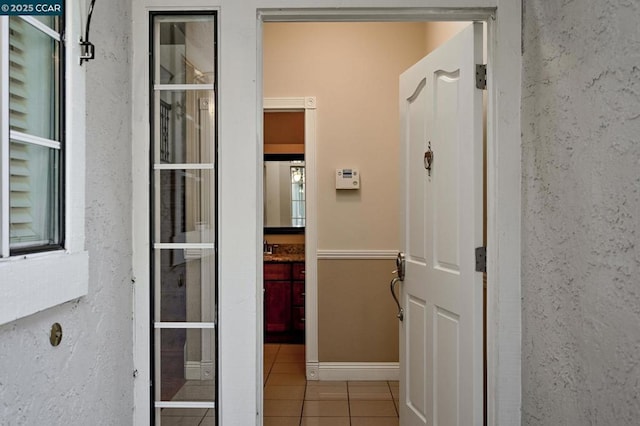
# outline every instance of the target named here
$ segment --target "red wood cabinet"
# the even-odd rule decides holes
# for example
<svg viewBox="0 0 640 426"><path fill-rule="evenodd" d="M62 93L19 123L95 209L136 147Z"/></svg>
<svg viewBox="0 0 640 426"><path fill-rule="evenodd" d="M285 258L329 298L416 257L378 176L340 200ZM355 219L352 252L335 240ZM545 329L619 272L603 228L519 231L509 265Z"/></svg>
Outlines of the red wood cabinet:
<svg viewBox="0 0 640 426"><path fill-rule="evenodd" d="M277 333L282 342L300 339L300 333L304 331L304 304L305 295L304 262L282 262L280 263L264 263L264 316L266 339L268 341L271 333Z"/></svg>
<svg viewBox="0 0 640 426"><path fill-rule="evenodd" d="M292 275L291 268L292 263L264 263L264 281L275 280L291 280Z"/></svg>
<svg viewBox="0 0 640 426"><path fill-rule="evenodd" d="M291 312L291 281L285 281L275 280L273 281L265 281L265 327L267 332L284 332L290 330Z"/></svg>

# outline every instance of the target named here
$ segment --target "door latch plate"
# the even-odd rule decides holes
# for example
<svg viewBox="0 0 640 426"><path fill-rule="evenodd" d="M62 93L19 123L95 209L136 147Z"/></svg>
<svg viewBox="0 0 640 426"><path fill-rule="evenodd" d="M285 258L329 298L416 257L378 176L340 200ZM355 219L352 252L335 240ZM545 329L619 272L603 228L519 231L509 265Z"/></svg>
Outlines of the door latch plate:
<svg viewBox="0 0 640 426"><path fill-rule="evenodd" d="M475 250L475 257L476 263L475 270L478 272L486 272L486 247L482 246L484 247L477 247Z"/></svg>

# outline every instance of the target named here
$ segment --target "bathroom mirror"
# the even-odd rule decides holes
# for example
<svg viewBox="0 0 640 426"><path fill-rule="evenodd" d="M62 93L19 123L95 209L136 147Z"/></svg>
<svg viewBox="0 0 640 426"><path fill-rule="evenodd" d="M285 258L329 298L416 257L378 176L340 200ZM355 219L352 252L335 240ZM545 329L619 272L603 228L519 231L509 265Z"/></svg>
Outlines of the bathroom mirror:
<svg viewBox="0 0 640 426"><path fill-rule="evenodd" d="M306 178L304 158L303 154L266 154L264 164L264 221L265 233L304 233L306 217L305 210L305 192Z"/></svg>

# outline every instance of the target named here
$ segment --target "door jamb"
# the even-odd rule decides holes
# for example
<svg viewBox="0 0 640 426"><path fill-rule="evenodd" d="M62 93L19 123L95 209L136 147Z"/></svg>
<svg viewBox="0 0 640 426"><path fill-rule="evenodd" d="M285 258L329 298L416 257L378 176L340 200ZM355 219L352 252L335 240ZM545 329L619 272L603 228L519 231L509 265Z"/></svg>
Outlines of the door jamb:
<svg viewBox="0 0 640 426"><path fill-rule="evenodd" d="M424 21L485 21L487 25L487 88L487 273L487 425L520 424L521 390L521 311L520 292L521 248L520 243L521 219L520 107L521 103L520 72L521 57L520 52L521 23L520 6L501 7L501 18L497 19L496 9L490 8L456 9L436 8L350 9L299 9L257 10L257 111L258 123L262 123L263 100L262 23L267 22L319 22ZM262 366L263 343L259 337L257 366ZM263 401L262 387L257 392L257 404L261 413ZM262 307L258 306L258 321L260 326ZM262 381L262 370L258 368L258 381ZM307 238L307 242L316 247L315 242Z"/></svg>
<svg viewBox="0 0 640 426"><path fill-rule="evenodd" d="M306 375L307 380L318 380L318 341L317 298L317 232L316 175L316 97L305 97L271 98L264 98L263 110L281 110L304 111L304 138L305 172L306 176L313 176L313 179L307 178L305 189L306 212L305 231L305 341ZM264 304L261 301L258 306L263 308ZM261 322L264 315L258 315ZM263 147L264 140L260 138ZM262 123L263 116L259 116ZM258 334L263 337L263 332ZM260 290L259 295L264 294Z"/></svg>

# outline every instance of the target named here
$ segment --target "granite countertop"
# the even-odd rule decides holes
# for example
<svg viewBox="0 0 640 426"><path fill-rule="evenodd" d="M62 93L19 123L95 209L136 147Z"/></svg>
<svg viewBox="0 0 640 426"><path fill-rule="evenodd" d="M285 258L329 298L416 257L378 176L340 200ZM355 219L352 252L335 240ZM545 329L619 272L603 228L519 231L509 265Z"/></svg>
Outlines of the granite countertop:
<svg viewBox="0 0 640 426"><path fill-rule="evenodd" d="M288 262L302 262L306 259L304 253L288 253L268 254L264 253L263 258L264 262L277 262L281 263Z"/></svg>
<svg viewBox="0 0 640 426"><path fill-rule="evenodd" d="M273 253L263 253L263 262L283 263L290 262L304 262L305 258L304 244L288 244L269 244L269 249L273 248Z"/></svg>

